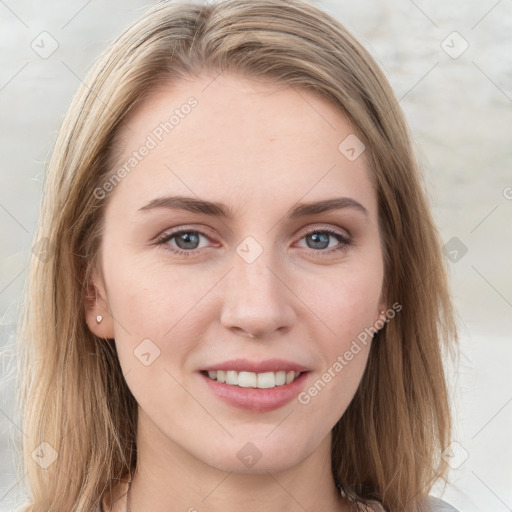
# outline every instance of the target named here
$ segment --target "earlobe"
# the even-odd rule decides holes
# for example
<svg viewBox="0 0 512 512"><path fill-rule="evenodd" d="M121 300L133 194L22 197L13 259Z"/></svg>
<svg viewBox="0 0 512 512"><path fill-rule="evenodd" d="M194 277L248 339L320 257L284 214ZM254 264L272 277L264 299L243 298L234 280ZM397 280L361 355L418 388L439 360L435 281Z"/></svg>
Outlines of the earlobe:
<svg viewBox="0 0 512 512"><path fill-rule="evenodd" d="M384 300L383 298L379 303L378 308L378 315L376 319L374 324L375 328L379 331L383 329L386 324L388 320L387 305Z"/></svg>
<svg viewBox="0 0 512 512"><path fill-rule="evenodd" d="M388 312L387 314L388 307L386 298L387 296L387 288L384 284L381 291L378 307L378 315L375 323L384 324L387 322L387 318Z"/></svg>
<svg viewBox="0 0 512 512"><path fill-rule="evenodd" d="M116 336L114 334L113 321L106 295L105 288L95 272L87 285L87 293L84 302L86 322L91 332L97 336L104 339L112 339Z"/></svg>

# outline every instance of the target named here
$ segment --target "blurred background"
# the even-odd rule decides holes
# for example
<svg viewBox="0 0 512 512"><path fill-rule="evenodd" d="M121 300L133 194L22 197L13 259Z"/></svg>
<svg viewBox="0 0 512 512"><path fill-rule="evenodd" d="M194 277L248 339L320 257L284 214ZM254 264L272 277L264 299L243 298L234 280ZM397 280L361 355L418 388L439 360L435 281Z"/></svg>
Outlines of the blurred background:
<svg viewBox="0 0 512 512"><path fill-rule="evenodd" d="M459 365L449 365L456 427L454 443L443 453L451 467L450 485L432 490L462 512L504 512L512 509L512 444L509 437L512 424L512 227L512 2L508 0L365 0L359 1L319 0L311 2L335 16L365 44L387 75L410 124L435 217L445 245L461 336ZM27 0L0 0L0 313L0 512L12 511L23 502L25 479L18 471L18 461L12 437L22 435L14 408L16 351L15 330L37 218L44 169L60 123L73 95L91 67L93 61L123 29L141 15L152 2L131 0L85 0L32 2Z"/></svg>

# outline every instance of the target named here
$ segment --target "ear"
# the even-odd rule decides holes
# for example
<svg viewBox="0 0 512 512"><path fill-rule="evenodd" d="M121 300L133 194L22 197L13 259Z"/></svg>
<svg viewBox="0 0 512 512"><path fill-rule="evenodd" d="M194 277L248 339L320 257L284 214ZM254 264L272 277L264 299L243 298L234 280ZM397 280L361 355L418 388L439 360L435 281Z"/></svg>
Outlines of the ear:
<svg viewBox="0 0 512 512"><path fill-rule="evenodd" d="M86 322L91 332L97 336L104 339L111 339L115 338L113 320L108 302L105 285L103 280L95 269L87 285L87 292L84 303Z"/></svg>
<svg viewBox="0 0 512 512"><path fill-rule="evenodd" d="M387 291L383 285L378 305L378 309L376 314L374 326L377 322L385 324L387 319L387 312L388 306L386 298L387 296Z"/></svg>

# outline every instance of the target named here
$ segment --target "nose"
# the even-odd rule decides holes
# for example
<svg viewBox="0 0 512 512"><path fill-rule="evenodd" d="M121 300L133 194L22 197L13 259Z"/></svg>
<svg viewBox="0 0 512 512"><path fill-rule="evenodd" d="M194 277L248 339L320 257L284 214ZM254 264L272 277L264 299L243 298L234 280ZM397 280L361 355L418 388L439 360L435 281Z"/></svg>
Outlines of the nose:
<svg viewBox="0 0 512 512"><path fill-rule="evenodd" d="M229 273L224 284L222 301L221 322L222 326L236 334L248 336L254 338L266 339L272 337L278 332L282 334L288 332L296 320L297 316L294 307L294 294L283 273L272 258L266 257L265 252L250 264L236 254L234 258L234 267Z"/></svg>

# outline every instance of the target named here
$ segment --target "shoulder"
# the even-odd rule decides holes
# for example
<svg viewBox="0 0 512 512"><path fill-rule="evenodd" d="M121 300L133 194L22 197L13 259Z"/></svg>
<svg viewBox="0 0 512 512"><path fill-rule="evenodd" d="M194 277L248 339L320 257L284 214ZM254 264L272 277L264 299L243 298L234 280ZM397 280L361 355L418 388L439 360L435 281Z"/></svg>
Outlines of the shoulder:
<svg viewBox="0 0 512 512"><path fill-rule="evenodd" d="M448 503L438 498L428 495L425 499L425 506L426 504L425 512L459 512L458 510Z"/></svg>
<svg viewBox="0 0 512 512"><path fill-rule="evenodd" d="M448 503L438 498L429 495L424 498L424 505L423 512L459 512L458 510ZM371 510L374 512L385 512L385 509L380 504L376 503Z"/></svg>

